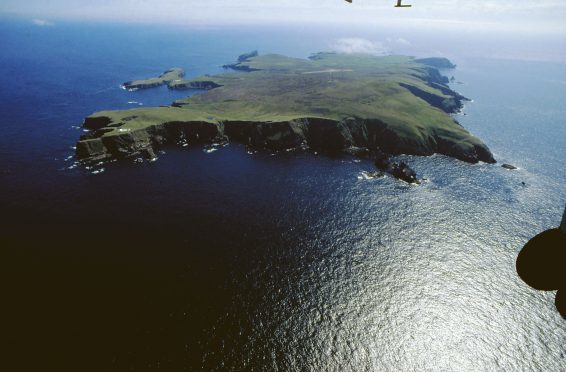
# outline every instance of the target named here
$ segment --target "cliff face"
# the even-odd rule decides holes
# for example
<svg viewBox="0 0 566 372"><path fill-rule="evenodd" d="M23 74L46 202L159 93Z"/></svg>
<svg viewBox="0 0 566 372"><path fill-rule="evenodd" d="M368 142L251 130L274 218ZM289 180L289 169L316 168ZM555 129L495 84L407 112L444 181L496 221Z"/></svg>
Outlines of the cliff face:
<svg viewBox="0 0 566 372"><path fill-rule="evenodd" d="M447 113L455 113L459 112L463 105L463 101L468 99L458 94L452 95L448 97L443 97L426 91L415 86L412 86L408 84L400 83L400 85L410 91L414 95L422 99L428 103L432 106L440 109ZM444 92L446 87L436 83L434 87Z"/></svg>
<svg viewBox="0 0 566 372"><path fill-rule="evenodd" d="M495 161L488 148L481 142L462 143L448 139L436 134L418 140L404 141L383 121L352 118L338 121L327 119L307 117L287 121L275 122L247 121L222 121L215 123L203 121L174 121L157 124L111 136L105 136L96 130L85 136L78 142L76 152L78 159L89 162L115 158L124 158L147 156L165 145L172 145L182 142L205 144L229 140L256 148L277 151L300 148L305 149L309 148L323 153L338 153L343 152L352 153L351 148L366 149L370 152L381 151L390 154L431 155L435 153L444 154L471 163L482 161L490 163ZM105 117L90 117L85 122L85 127L94 127L111 119Z"/></svg>
<svg viewBox="0 0 566 372"><path fill-rule="evenodd" d="M114 158L119 159L136 157L140 156L149 157L158 149L167 144L174 144L184 141L206 144L224 139L222 123L212 123L201 121L194 121L188 122L174 121L160 124L151 125L142 129L125 131L121 133L110 136L99 135L100 129L82 136L76 147L77 159L88 162L107 160ZM101 118L86 118L84 127L91 128L100 123Z"/></svg>

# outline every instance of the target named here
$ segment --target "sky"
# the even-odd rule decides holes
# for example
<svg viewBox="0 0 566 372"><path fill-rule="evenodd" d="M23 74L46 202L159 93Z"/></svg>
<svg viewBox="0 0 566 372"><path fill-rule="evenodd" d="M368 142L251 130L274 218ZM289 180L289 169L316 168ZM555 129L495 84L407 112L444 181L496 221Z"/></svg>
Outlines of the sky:
<svg viewBox="0 0 566 372"><path fill-rule="evenodd" d="M31 17L39 25L49 26L59 19L93 20L198 25L274 24L279 23L340 24L368 25L377 24L382 26L399 25L420 29L451 30L455 28L461 31L566 35L566 0L402 0L407 4L412 4L413 8L392 8L396 0L353 0L352 4L339 0L248 0L244 1L226 0L19 0L1 0L0 13Z"/></svg>

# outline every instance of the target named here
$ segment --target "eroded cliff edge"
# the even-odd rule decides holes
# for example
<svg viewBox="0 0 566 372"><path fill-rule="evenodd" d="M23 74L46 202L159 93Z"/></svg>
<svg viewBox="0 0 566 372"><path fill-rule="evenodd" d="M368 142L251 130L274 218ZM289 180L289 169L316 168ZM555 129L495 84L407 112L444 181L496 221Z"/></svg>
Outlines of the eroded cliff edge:
<svg viewBox="0 0 566 372"><path fill-rule="evenodd" d="M153 158L155 150L169 144L235 141L259 149L280 150L309 148L321 152L347 152L357 154L374 153L428 155L439 153L472 163L480 161L491 163L495 161L488 147L457 123L449 114L458 111L466 98L450 89L445 78L434 68L408 57L391 56L385 57L328 53L315 54L308 60L290 58L278 55L259 55L252 53L240 57L236 65L239 72L181 81L182 87L202 89L205 80L207 92L178 101L167 107L98 112L86 118L83 125L89 132L81 137L76 150L77 157L84 162L143 156Z"/></svg>

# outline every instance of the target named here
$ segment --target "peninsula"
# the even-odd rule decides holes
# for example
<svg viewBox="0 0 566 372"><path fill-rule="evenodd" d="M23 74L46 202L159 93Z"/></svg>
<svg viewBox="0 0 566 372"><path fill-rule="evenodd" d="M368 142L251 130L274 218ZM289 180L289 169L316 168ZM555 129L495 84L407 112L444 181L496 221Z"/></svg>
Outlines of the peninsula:
<svg viewBox="0 0 566 372"><path fill-rule="evenodd" d="M184 70L180 68L173 68L166 71L158 77L151 78L140 80L129 81L122 84L123 87L128 90L134 90L150 88L160 86L166 84L170 84L176 81L181 79L184 75Z"/></svg>
<svg viewBox="0 0 566 372"><path fill-rule="evenodd" d="M306 59L292 58L276 54L261 55L254 51L240 56L236 63L224 66L234 71L228 73L185 80L172 70L158 78L145 81L130 82L129 86L137 89L149 87L155 83L168 84L171 89L200 89L206 92L173 102L170 106L98 112L86 118L82 126L90 131L82 136L76 146L77 159L86 162L144 156L153 158L155 150L169 144L188 143L210 144L216 142L235 141L257 149L281 150L304 149L329 153L343 152L383 159L383 155L407 154L420 155L444 154L470 163L481 161L491 163L496 162L487 146L456 122L450 114L457 112L466 98L449 88L447 78L439 73L436 66L453 66L448 60L429 58L420 60L403 56L376 56L357 54L317 53Z"/></svg>

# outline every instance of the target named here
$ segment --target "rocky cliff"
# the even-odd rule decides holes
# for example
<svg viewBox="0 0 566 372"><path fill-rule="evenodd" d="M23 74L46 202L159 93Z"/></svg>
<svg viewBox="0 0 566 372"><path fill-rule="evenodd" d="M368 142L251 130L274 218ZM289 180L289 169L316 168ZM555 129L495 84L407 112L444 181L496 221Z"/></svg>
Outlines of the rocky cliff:
<svg viewBox="0 0 566 372"><path fill-rule="evenodd" d="M85 161L97 161L118 158L136 157L150 154L168 144L174 145L183 142L205 144L227 140L247 145L254 148L276 151L292 149L310 149L324 153L351 153L351 148L366 149L370 152L381 151L391 154L431 155L435 153L444 154L471 163L482 161L490 163L495 161L488 148L480 141L463 142L445 137L442 132L434 133L427 137L410 140L403 140L385 123L376 119L347 118L339 121L324 118L308 117L279 122L245 121L169 121L155 124L136 130L125 130L118 134L107 136L105 128L114 124L113 119L103 116L91 116L85 120L84 127L92 129L91 133L83 135L77 145L76 155L79 159Z"/></svg>

